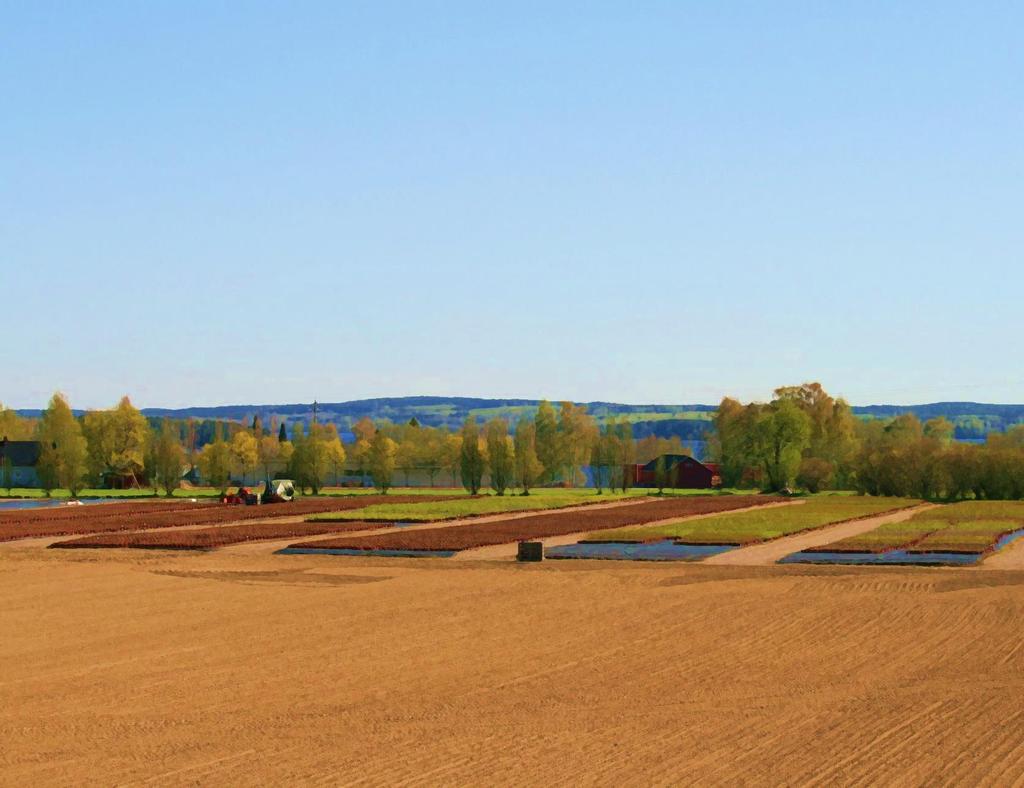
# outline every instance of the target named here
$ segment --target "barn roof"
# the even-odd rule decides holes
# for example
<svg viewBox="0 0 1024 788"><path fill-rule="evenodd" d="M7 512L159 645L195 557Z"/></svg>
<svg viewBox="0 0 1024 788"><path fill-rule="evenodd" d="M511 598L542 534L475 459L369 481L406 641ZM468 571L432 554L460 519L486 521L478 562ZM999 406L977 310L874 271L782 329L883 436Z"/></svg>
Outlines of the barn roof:
<svg viewBox="0 0 1024 788"><path fill-rule="evenodd" d="M664 460L664 466L666 470L670 469L681 463L692 463L698 465L704 465L689 455L671 454L667 454L651 460L643 466L644 470L653 471L657 469L657 465L660 460Z"/></svg>
<svg viewBox="0 0 1024 788"><path fill-rule="evenodd" d="M38 462L41 446L38 441L9 441L5 439L0 439L0 457L10 460L13 466L22 467L28 467L35 466Z"/></svg>

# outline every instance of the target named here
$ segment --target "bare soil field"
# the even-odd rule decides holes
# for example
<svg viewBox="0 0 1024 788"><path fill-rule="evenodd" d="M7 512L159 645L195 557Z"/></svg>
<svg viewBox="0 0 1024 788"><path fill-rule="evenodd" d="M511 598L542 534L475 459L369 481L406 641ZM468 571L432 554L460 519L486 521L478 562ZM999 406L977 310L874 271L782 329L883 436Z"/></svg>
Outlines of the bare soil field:
<svg viewBox="0 0 1024 788"><path fill-rule="evenodd" d="M918 568L744 567L585 562L503 563L422 559L410 563L355 557L341 563L330 557L110 551L55 551L12 542L0 546L0 785L413 783L418 784L847 784L852 783L1009 785L1024 782L1024 708L1024 572Z"/></svg>
<svg viewBox="0 0 1024 788"><path fill-rule="evenodd" d="M695 496L656 500L647 500L641 503L617 507L590 507L568 511L556 511L523 517L486 522L473 522L463 526L397 530L392 533L364 536L340 537L293 545L301 549L456 551L525 540L544 538L574 533L585 530L596 531L663 520L742 509L779 502L786 499L773 496L736 496L732 497Z"/></svg>
<svg viewBox="0 0 1024 788"><path fill-rule="evenodd" d="M54 520L43 518L37 520L26 517L37 512L25 512L0 515L0 542L46 536L61 536L234 523L251 520L262 520L358 509L377 503L403 503L450 500L453 496L429 496L425 495L391 496L360 495L348 498L338 497L303 498L287 503L258 506L237 506L222 504L125 504L135 509L122 509L116 504L75 507L77 516Z"/></svg>

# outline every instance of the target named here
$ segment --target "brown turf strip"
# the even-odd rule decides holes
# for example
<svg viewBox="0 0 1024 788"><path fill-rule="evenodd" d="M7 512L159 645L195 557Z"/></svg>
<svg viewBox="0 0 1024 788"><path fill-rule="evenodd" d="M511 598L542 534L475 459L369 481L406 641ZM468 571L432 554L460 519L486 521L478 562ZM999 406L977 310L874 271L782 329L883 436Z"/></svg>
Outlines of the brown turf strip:
<svg viewBox="0 0 1024 788"><path fill-rule="evenodd" d="M21 524L47 522L63 522L79 520L93 520L98 518L131 516L143 513L178 511L202 506L219 505L215 500L202 503L193 503L176 499L159 499L153 498L140 502L89 504L48 507L37 509L4 511L0 513L0 528L7 524L16 523Z"/></svg>
<svg viewBox="0 0 1024 788"><path fill-rule="evenodd" d="M128 513L99 513L89 518L77 518L69 521L24 523L0 522L0 542L26 538L104 533L150 529L234 523L247 520L261 520L357 509L377 503L405 503L449 500L457 496L440 496L418 495L402 496L361 495L344 498L305 498L286 503L257 506L237 506L222 504L191 504L189 508L165 512L154 504L142 512ZM334 532L343 529L331 529L325 532Z"/></svg>
<svg viewBox="0 0 1024 788"><path fill-rule="evenodd" d="M277 523L273 522L249 523L208 528L149 532L126 532L97 534L52 544L51 548L133 548L179 550L207 550L246 542L380 529L388 525L379 523L358 521L326 521L322 522Z"/></svg>
<svg viewBox="0 0 1024 788"><path fill-rule="evenodd" d="M635 525L673 518L716 513L779 502L788 499L768 496L696 496L683 498L673 498L615 507L577 511L556 511L519 518L428 529L398 531L391 533L358 537L341 537L294 544L291 548L310 549L459 551L477 547Z"/></svg>

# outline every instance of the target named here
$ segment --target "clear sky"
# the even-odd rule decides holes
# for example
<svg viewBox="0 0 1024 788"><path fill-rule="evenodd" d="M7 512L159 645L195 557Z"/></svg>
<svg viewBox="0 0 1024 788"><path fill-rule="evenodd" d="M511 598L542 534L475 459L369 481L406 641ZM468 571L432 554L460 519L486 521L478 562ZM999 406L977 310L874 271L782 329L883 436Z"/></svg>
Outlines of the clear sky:
<svg viewBox="0 0 1024 788"><path fill-rule="evenodd" d="M1024 12L1018 3L867 2L823 3L375 2L360 3L0 2L0 402L38 408L59 387L77 407L110 406L125 392L140 406L323 401L415 394L596 399L630 402L716 402L722 395L766 399L774 387L814 379L857 404L965 399L1023 403L1024 189Z"/></svg>

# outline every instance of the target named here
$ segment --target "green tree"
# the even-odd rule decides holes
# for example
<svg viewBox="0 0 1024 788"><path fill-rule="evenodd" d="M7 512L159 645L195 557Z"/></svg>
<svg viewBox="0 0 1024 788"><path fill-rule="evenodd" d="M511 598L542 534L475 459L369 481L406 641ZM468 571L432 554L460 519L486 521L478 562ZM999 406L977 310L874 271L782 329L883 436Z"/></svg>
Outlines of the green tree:
<svg viewBox="0 0 1024 788"><path fill-rule="evenodd" d="M782 490L792 484L798 471L803 451L810 439L810 418L796 403L789 399L779 399L762 409L758 415L752 437L754 452L764 471L770 490Z"/></svg>
<svg viewBox="0 0 1024 788"><path fill-rule="evenodd" d="M113 410L88 412L81 423L88 443L89 471L95 477L111 476L120 479L130 477L137 486L138 476L144 469L150 435L150 430L147 420L132 404L126 395Z"/></svg>
<svg viewBox="0 0 1024 788"><path fill-rule="evenodd" d="M750 407L745 407L735 399L724 397L720 403L713 420L715 429L709 442L710 455L720 464L723 485L729 487L738 487L745 476L746 469L755 462L750 455L752 426L752 412Z"/></svg>
<svg viewBox="0 0 1024 788"><path fill-rule="evenodd" d="M272 435L265 435L259 440L258 447L258 460L260 467L263 469L266 482L271 480L280 460L281 454L281 444L277 438Z"/></svg>
<svg viewBox="0 0 1024 788"><path fill-rule="evenodd" d="M562 449L556 414L550 402L542 400L539 405L535 420L535 440L537 456L544 468L542 479L547 482L552 482L557 478L563 466L562 457Z"/></svg>
<svg viewBox="0 0 1024 788"><path fill-rule="evenodd" d="M13 441L28 440L32 438L35 426L31 420L21 417L15 410L7 408L0 404L0 440L6 439Z"/></svg>
<svg viewBox="0 0 1024 788"><path fill-rule="evenodd" d="M515 431L514 445L515 474L523 496L528 496L530 489L536 482L543 470L543 466L538 459L535 442L535 427L532 420L522 418L517 422Z"/></svg>
<svg viewBox="0 0 1024 788"><path fill-rule="evenodd" d="M333 468L343 464L346 456L335 426L331 424L313 423L310 428L310 432L302 447L303 454L302 459L304 477L316 496L325 484L329 471Z"/></svg>
<svg viewBox="0 0 1024 788"><path fill-rule="evenodd" d="M486 423L485 430L488 468L491 486L497 495L502 496L511 483L514 470L514 455L513 446L508 434L508 425L503 419L495 418Z"/></svg>
<svg viewBox="0 0 1024 788"><path fill-rule="evenodd" d="M568 401L560 403L558 431L560 437L561 459L569 467L570 483L575 488L578 468L588 463L593 445L597 437L597 427L593 417L588 414L586 405L575 405Z"/></svg>
<svg viewBox="0 0 1024 788"><path fill-rule="evenodd" d="M461 433L460 462L460 473L463 486L472 495L477 495L480 489L485 468L485 459L480 446L480 439L478 426L474 417L470 416L464 422Z"/></svg>
<svg viewBox="0 0 1024 788"><path fill-rule="evenodd" d="M232 437L230 446L232 457L236 466L241 471L242 483L246 483L249 470L255 467L259 461L259 445L252 432L241 430Z"/></svg>
<svg viewBox="0 0 1024 788"><path fill-rule="evenodd" d="M462 442L462 436L458 434L446 434L441 445L440 456L440 463L443 470L450 474L451 480L451 486L455 487L457 483L457 478L461 470Z"/></svg>
<svg viewBox="0 0 1024 788"><path fill-rule="evenodd" d="M632 468L636 460L636 445L633 435L632 423L626 419L613 425L613 439L610 445L612 450L614 462L612 478L612 486L618 486L623 493L632 485Z"/></svg>
<svg viewBox="0 0 1024 788"><path fill-rule="evenodd" d="M662 495L665 487L668 486L668 482L669 470L666 458L663 454L655 460L654 483L658 491L658 495Z"/></svg>
<svg viewBox="0 0 1024 788"><path fill-rule="evenodd" d="M230 483L231 453L229 444L223 439L219 423L215 429L214 441L204 446L198 458L198 465L203 476L210 485L219 489L221 494L225 494Z"/></svg>
<svg viewBox="0 0 1024 788"><path fill-rule="evenodd" d="M953 441L955 429L954 424L944 417L939 417L928 420L923 426L924 436L934 439L944 446L949 446Z"/></svg>
<svg viewBox="0 0 1024 788"><path fill-rule="evenodd" d="M351 426L355 440L351 452L351 457L363 480L364 486L368 467L369 454L371 443L377 431L376 427L370 418L364 417Z"/></svg>
<svg viewBox="0 0 1024 788"><path fill-rule="evenodd" d="M48 495L54 488L67 488L72 497L77 497L87 470L88 447L80 425L64 396L57 392L51 399L38 424L38 437L41 447L37 469L40 480Z"/></svg>
<svg viewBox="0 0 1024 788"><path fill-rule="evenodd" d="M797 483L811 493L817 493L828 486L834 476L834 469L830 461L817 457L805 457L801 461L796 479Z"/></svg>
<svg viewBox="0 0 1024 788"><path fill-rule="evenodd" d="M304 494L309 484L309 456L307 438L303 422L296 422L292 428L291 440L292 452L288 468L291 476L300 491Z"/></svg>
<svg viewBox="0 0 1024 788"><path fill-rule="evenodd" d="M371 440L367 460L370 474L374 485L382 494L386 494L391 486L396 463L397 443L382 431L377 430Z"/></svg>
<svg viewBox="0 0 1024 788"><path fill-rule="evenodd" d="M179 429L170 419L164 418L161 423L160 431L155 441L153 450L154 486L158 483L163 486L167 497L171 497L176 489L180 486L183 465L186 463L185 451L181 443Z"/></svg>

